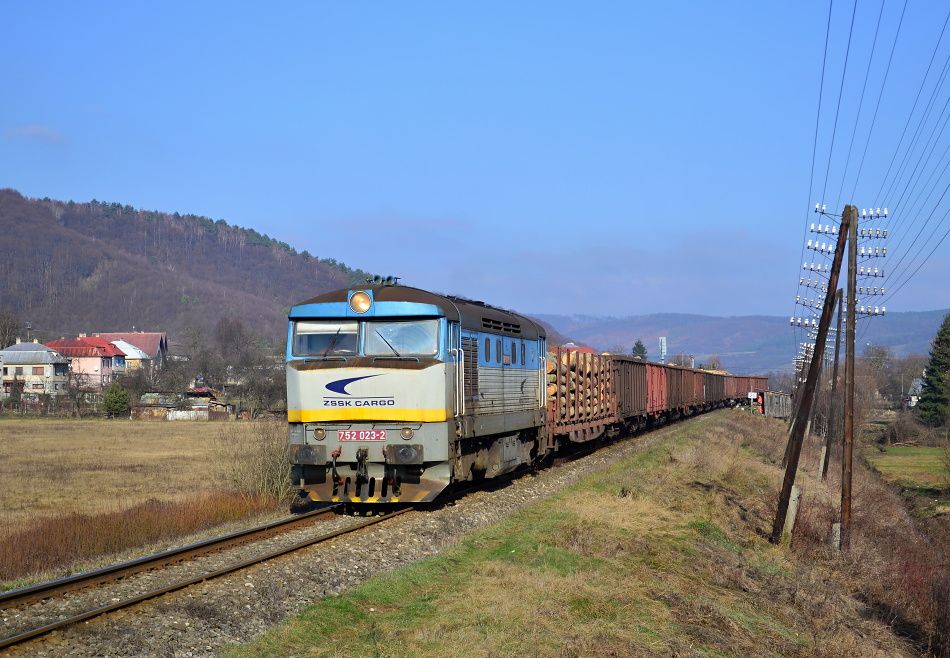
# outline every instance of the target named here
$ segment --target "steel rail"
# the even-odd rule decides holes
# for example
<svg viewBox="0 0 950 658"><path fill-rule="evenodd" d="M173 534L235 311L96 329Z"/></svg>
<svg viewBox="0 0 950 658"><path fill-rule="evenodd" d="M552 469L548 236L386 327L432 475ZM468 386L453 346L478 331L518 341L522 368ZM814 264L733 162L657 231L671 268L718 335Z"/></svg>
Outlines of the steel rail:
<svg viewBox="0 0 950 658"><path fill-rule="evenodd" d="M130 575L158 568L276 534L297 525L325 516L333 515L339 504L329 507L263 524L143 557L82 573L5 592L0 595L0 609L23 605L77 590L119 580Z"/></svg>
<svg viewBox="0 0 950 658"><path fill-rule="evenodd" d="M413 509L405 508L384 515L369 519L356 525L312 538L222 568L151 590L136 596L88 611L39 627L0 639L0 649L4 649L80 622L111 612L209 580L238 571L260 563L364 528L390 519Z"/></svg>

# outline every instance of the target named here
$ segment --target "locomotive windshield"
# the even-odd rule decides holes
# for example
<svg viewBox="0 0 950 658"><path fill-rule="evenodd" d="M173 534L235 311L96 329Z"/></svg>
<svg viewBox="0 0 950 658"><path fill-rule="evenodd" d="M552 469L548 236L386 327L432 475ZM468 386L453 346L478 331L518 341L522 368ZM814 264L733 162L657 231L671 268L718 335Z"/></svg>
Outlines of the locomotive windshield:
<svg viewBox="0 0 950 658"><path fill-rule="evenodd" d="M325 320L301 320L294 322L293 337L293 355L316 358L364 355L368 356L423 357L433 357L439 352L439 322L436 318L422 320L358 321ZM361 353L360 346L361 342L364 348Z"/></svg>
<svg viewBox="0 0 950 658"><path fill-rule="evenodd" d="M294 346L293 353L298 356L315 356L319 357L334 356L350 356L358 353L358 322L322 321L297 321L294 326Z"/></svg>
<svg viewBox="0 0 950 658"><path fill-rule="evenodd" d="M368 356L433 356L438 352L439 320L431 320L374 322L368 321L364 324L364 353Z"/></svg>

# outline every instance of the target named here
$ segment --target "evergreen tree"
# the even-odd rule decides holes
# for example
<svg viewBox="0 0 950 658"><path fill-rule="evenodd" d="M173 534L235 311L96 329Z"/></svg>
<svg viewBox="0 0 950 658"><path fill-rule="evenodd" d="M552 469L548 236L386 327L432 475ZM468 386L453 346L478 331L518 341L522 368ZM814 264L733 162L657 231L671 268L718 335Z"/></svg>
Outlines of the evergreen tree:
<svg viewBox="0 0 950 658"><path fill-rule="evenodd" d="M917 405L921 420L927 424L936 427L941 426L947 421L948 407L950 400L950 314L944 320L933 342L929 363L924 374L924 381L920 399Z"/></svg>
<svg viewBox="0 0 950 658"><path fill-rule="evenodd" d="M103 395L103 406L106 413L112 418L126 414L129 409L129 394L118 381L113 381Z"/></svg>
<svg viewBox="0 0 950 658"><path fill-rule="evenodd" d="M633 347L631 351L634 356L643 360L647 360L647 350L645 346L639 338Z"/></svg>

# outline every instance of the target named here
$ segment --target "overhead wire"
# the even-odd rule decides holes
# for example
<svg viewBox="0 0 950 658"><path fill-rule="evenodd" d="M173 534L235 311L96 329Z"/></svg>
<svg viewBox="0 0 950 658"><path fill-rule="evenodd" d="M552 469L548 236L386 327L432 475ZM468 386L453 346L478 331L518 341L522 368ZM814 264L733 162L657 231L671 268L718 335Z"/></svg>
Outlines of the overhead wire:
<svg viewBox="0 0 950 658"><path fill-rule="evenodd" d="M872 42L870 54L862 87L858 108L845 162L845 166L834 208L840 207L841 198L847 176L849 166L853 147L858 128L865 95L874 57L875 50L886 0L882 0Z"/></svg>
<svg viewBox="0 0 950 658"><path fill-rule="evenodd" d="M885 89L902 26L908 2L908 0L904 0L904 4L895 34L880 90L866 140L850 197L853 201L860 178L869 146ZM882 0L882 11L884 4Z"/></svg>
<svg viewBox="0 0 950 658"><path fill-rule="evenodd" d="M830 143L828 160L821 198L824 200L826 194L828 181L833 154L837 127L846 76L850 54L850 49L857 6L857 0L854 0L851 20L840 84L838 98Z"/></svg>
<svg viewBox="0 0 950 658"><path fill-rule="evenodd" d="M929 253L923 258L911 274L907 277L898 285L896 289L892 289L885 300L885 303L894 297L920 270L924 265L947 238L950 234L950 228L948 228L940 239L933 247ZM944 220L950 213L950 208L943 216ZM931 234L931 238L935 234L939 224Z"/></svg>
<svg viewBox="0 0 950 658"><path fill-rule="evenodd" d="M924 88L938 50L950 19L950 12L948 12L947 18L944 23L930 59L922 81L916 95L914 103L908 116L887 170L882 180L880 188L874 200L874 205L878 205L886 183L890 175L891 170L903 143L903 140L909 127Z"/></svg>
<svg viewBox="0 0 950 658"><path fill-rule="evenodd" d="M833 0L829 0L825 39L820 79L812 154L808 196L805 213L805 233L807 237L810 210L812 199L817 148L825 74L826 70L831 20L832 16ZM803 237L799 263L803 263L805 250L805 240ZM801 289L801 270L799 270L799 279L798 292L800 297ZM792 316L796 316L797 304L793 304ZM800 333L796 329L795 334L796 344L800 338Z"/></svg>
<svg viewBox="0 0 950 658"><path fill-rule="evenodd" d="M921 132L929 119L936 98L946 79L948 71L950 71L950 54L947 59L932 92L915 130L914 134L902 158L898 170L888 186L883 198L874 202L877 206L879 202L883 203L885 199L890 198L903 176L912 154L916 149ZM946 104L941 113L941 117L946 110ZM905 188L905 191L910 182L909 178ZM924 143L924 152L928 143ZM922 156L918 160L918 167ZM931 130L931 139L934 132ZM934 129L939 122L939 117Z"/></svg>

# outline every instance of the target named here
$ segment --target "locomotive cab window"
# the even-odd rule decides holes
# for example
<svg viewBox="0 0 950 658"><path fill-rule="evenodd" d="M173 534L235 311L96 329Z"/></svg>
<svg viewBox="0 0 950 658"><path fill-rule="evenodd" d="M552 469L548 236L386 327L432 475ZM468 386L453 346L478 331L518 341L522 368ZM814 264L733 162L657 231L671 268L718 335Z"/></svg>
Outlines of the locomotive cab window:
<svg viewBox="0 0 950 658"><path fill-rule="evenodd" d="M358 350L358 324L354 322L326 321L296 321L294 325L293 354L299 356L314 356L318 357L335 356L348 356L355 355Z"/></svg>
<svg viewBox="0 0 950 658"><path fill-rule="evenodd" d="M370 322L364 324L364 353L368 356L434 356L438 351L439 324L437 319L425 320Z"/></svg>

